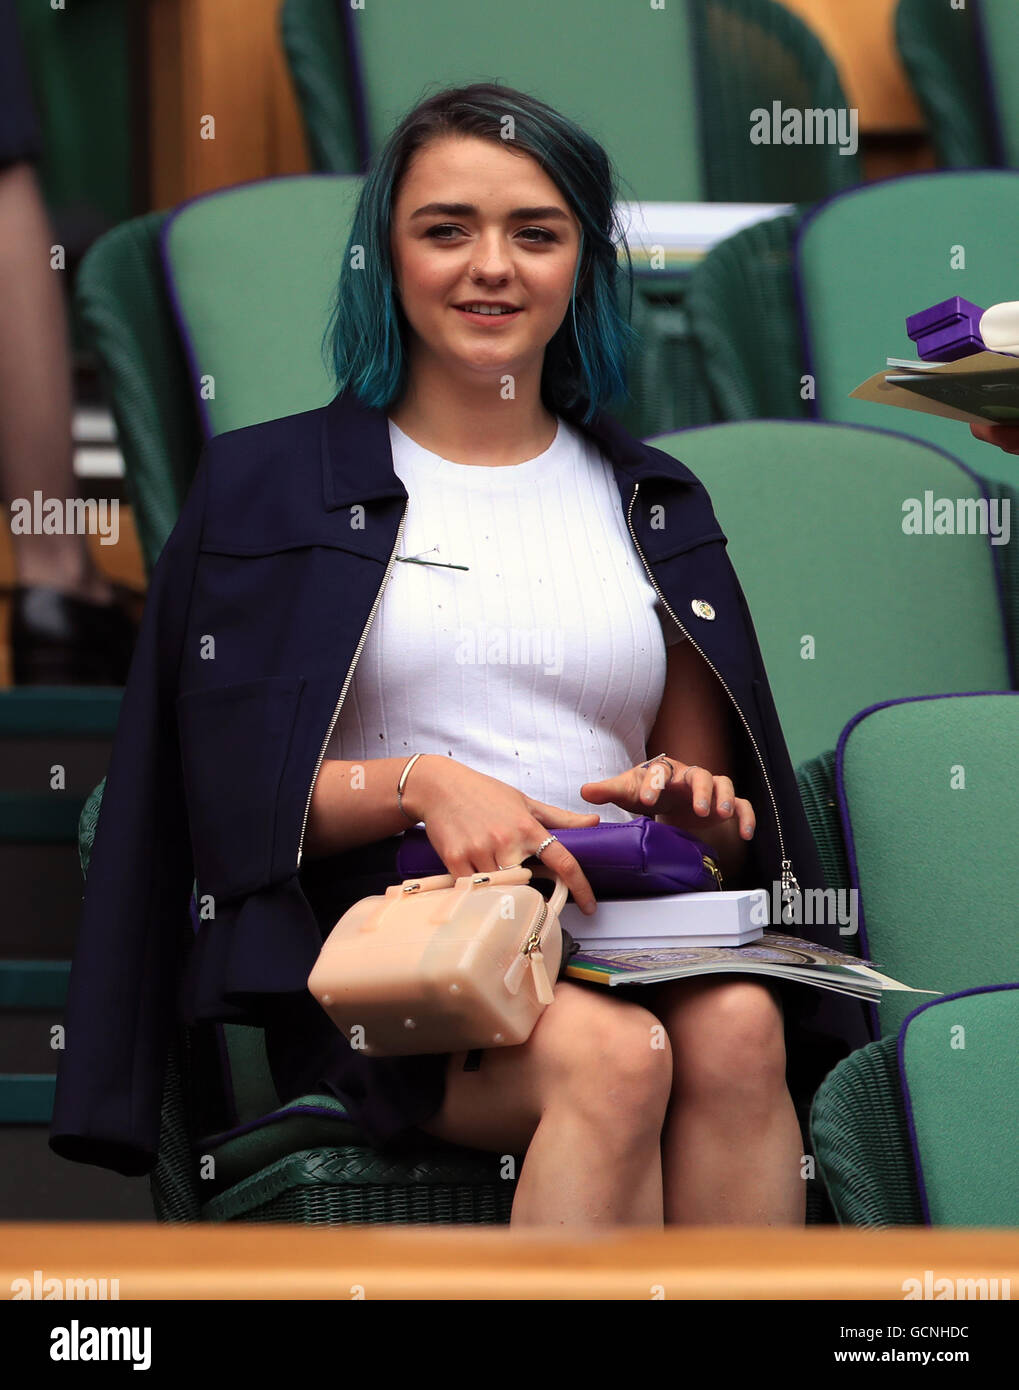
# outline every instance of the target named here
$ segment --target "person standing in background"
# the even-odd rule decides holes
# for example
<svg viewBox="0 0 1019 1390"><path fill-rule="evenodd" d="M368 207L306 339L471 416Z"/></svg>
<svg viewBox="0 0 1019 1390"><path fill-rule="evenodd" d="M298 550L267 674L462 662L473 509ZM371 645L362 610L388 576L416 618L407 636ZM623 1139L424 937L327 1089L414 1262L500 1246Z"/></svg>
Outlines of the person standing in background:
<svg viewBox="0 0 1019 1390"><path fill-rule="evenodd" d="M15 0L0 0L0 485L10 528L11 502L39 491L46 500L75 496L72 435L72 372L67 315L59 273L49 264L53 235L34 164L42 155L42 135L24 57ZM125 684L137 629L123 606L121 588L95 568L84 533L18 534L9 531L17 578L12 593L10 640L13 684Z"/></svg>

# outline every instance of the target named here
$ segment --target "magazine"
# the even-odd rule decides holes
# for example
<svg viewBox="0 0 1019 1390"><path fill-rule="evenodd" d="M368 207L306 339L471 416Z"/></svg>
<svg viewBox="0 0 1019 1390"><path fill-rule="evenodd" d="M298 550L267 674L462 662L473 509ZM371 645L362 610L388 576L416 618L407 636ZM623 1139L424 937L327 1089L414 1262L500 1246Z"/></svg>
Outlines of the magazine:
<svg viewBox="0 0 1019 1390"><path fill-rule="evenodd" d="M732 972L756 974L803 983L875 1002L886 991L903 991L939 995L941 991L916 989L879 972L872 962L783 933L765 932L759 941L744 946L696 948L677 946L630 950L618 949L583 950L571 957L565 973L568 978L609 986L646 984L706 974Z"/></svg>
<svg viewBox="0 0 1019 1390"><path fill-rule="evenodd" d="M877 373L850 393L851 397L942 416L971 423L1012 422L1019 418L1019 357L986 351L948 363L939 363L889 358L886 369Z"/></svg>

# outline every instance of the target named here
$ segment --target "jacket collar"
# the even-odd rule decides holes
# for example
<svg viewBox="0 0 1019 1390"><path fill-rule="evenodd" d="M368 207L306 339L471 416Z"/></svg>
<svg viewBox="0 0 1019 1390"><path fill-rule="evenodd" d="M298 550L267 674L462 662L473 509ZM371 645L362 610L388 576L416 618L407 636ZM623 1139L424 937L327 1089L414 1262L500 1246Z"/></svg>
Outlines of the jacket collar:
<svg viewBox="0 0 1019 1390"><path fill-rule="evenodd" d="M322 440L323 498L328 511L375 499L406 498L407 493L393 466L386 410L364 406L352 392L341 392L323 409ZM617 469L623 469L633 481L655 477L694 486L698 480L679 460L636 439L603 410L598 410L590 423L581 422L580 409L559 411L569 423L591 439Z"/></svg>

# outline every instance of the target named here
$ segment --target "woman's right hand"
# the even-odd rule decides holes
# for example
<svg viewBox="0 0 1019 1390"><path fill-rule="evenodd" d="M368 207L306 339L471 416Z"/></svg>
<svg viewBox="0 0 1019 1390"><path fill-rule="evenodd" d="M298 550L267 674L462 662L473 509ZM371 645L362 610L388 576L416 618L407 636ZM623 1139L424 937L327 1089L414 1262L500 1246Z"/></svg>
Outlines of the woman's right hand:
<svg viewBox="0 0 1019 1390"><path fill-rule="evenodd" d="M599 813L576 813L535 800L509 785L443 755L422 755L408 774L401 800L408 814L425 823L427 837L453 878L519 865L530 858L551 830L591 826L601 821ZM563 879L580 909L590 913L597 907L593 891L576 858L558 841L554 841L541 853L540 862Z"/></svg>
<svg viewBox="0 0 1019 1390"><path fill-rule="evenodd" d="M1019 454L1019 425L987 422L979 424L971 423L971 432L974 437L982 441L996 445L1007 453L1014 454Z"/></svg>

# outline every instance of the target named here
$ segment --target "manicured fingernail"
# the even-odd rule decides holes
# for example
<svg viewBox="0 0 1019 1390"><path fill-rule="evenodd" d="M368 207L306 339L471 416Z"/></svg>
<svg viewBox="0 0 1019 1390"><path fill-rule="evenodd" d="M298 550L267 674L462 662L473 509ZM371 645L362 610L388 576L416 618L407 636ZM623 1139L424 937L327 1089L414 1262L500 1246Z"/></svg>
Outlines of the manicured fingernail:
<svg viewBox="0 0 1019 1390"><path fill-rule="evenodd" d="M696 802L698 809L707 809L709 804L707 800L701 799Z"/></svg>
<svg viewBox="0 0 1019 1390"><path fill-rule="evenodd" d="M731 810L731 802L727 801L721 803L721 809L725 811Z"/></svg>

